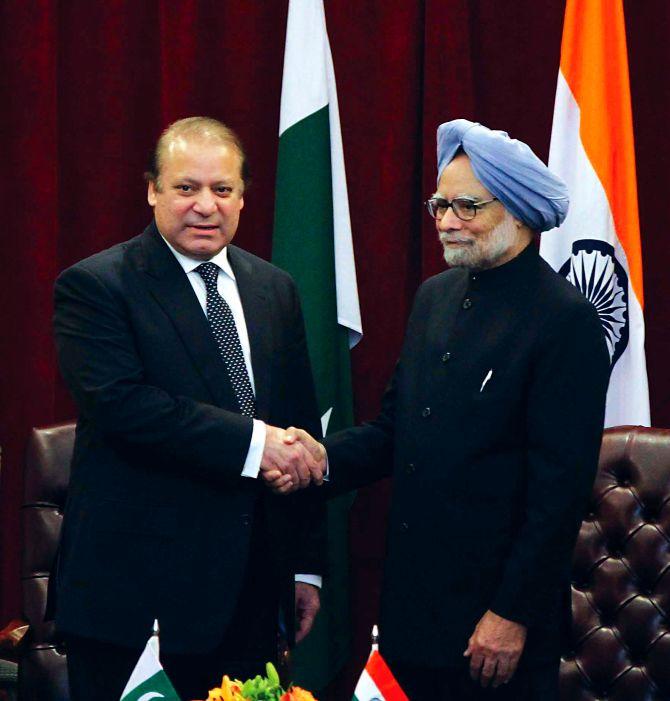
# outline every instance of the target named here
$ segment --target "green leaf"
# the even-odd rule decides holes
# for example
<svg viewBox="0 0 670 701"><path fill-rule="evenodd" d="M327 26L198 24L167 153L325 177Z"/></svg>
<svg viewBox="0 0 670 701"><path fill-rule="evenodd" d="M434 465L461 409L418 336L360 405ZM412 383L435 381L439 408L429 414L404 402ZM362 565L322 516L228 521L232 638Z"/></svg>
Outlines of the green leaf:
<svg viewBox="0 0 670 701"><path fill-rule="evenodd" d="M275 667L271 662L266 662L266 671L267 677L269 681L272 685L279 685L280 679L277 671Z"/></svg>

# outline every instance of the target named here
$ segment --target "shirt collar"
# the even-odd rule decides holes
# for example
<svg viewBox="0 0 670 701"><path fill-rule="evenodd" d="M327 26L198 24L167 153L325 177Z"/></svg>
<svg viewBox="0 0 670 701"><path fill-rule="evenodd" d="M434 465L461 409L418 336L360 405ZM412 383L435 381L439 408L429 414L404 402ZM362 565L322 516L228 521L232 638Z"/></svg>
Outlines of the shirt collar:
<svg viewBox="0 0 670 701"><path fill-rule="evenodd" d="M186 255L176 250L165 237L161 233L161 236L170 250L173 254L178 262L187 274L193 272L199 265L205 261L199 260ZM221 251L207 261L215 264L227 275L235 281L235 275L229 261L227 253L227 245Z"/></svg>

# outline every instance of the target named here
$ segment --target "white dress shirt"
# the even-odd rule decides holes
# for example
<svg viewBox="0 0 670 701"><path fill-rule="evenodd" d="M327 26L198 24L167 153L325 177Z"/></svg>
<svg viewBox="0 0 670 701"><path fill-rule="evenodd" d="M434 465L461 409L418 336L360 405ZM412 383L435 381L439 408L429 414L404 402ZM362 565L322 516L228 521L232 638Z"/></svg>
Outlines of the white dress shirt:
<svg viewBox="0 0 670 701"><path fill-rule="evenodd" d="M230 308L234 319L252 389L255 396L255 387L249 340L244 313L234 273L228 259L227 247L225 247L208 261L217 265L219 269L217 281L217 289ZM258 419L253 419L253 429L249 449L241 474L246 477L258 478L266 437L266 424ZM204 261L195 259L178 252L163 236L163 239L185 272L203 311L206 316L206 287L203 279L196 269ZM322 587L322 577L317 575L301 575L296 575L296 580Z"/></svg>
<svg viewBox="0 0 670 701"><path fill-rule="evenodd" d="M218 266L217 290L229 306L233 315L242 350L243 355L251 386L255 395L255 385L250 350L250 346L244 313L234 273L228 259L226 246L208 261ZM259 474L266 435L266 426L264 422L253 418L253 430L249 450L241 474L247 477L256 478ZM186 256L175 249L168 241L164 239L166 243L184 270L202 308L206 316L206 287L203 279L196 269L203 261Z"/></svg>

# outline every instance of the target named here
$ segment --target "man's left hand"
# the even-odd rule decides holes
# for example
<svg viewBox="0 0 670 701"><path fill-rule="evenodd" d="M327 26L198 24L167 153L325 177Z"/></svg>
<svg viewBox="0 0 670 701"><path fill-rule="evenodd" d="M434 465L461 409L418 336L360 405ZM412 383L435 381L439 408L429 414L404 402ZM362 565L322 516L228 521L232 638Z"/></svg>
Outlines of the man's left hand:
<svg viewBox="0 0 670 701"><path fill-rule="evenodd" d="M483 687L491 686L496 687L507 682L512 678L525 644L527 629L521 624L503 618L489 610L482 616L469 640L464 656L470 657L470 674L472 679L480 682Z"/></svg>
<svg viewBox="0 0 670 701"><path fill-rule="evenodd" d="M295 606L297 627L296 634L296 644L304 639L311 630L316 616L320 608L320 597L319 588L313 585L303 582L295 582Z"/></svg>

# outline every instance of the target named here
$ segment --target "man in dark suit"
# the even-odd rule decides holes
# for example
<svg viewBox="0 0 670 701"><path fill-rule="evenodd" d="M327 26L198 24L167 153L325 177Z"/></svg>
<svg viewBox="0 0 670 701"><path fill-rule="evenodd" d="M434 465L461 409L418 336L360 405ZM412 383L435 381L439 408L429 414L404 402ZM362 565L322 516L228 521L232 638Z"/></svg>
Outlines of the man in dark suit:
<svg viewBox="0 0 670 701"><path fill-rule="evenodd" d="M539 257L533 235L560 225L567 213L567 189L524 144L462 119L442 125L438 133L438 187L428 204L451 269L424 282L416 297L399 361L376 421L329 436L325 441L329 462L329 491L360 486L390 475L393 479L380 625L381 650L411 701L481 699L554 701L557 697L560 633L568 615L571 554L597 466L610 362L598 313L589 301Z"/></svg>
<svg viewBox="0 0 670 701"><path fill-rule="evenodd" d="M148 198L156 219L141 235L81 261L61 274L55 286L55 336L61 371L78 405L79 417L56 579L56 623L66 640L73 701L117 701L157 617L160 626L162 662L183 699L203 698L224 673L243 677L263 671L263 662L275 659L280 608L289 637L293 637L294 594L299 638L308 632L318 608L323 530L322 506L311 488L281 499L271 493L262 476L274 468L283 474L279 484L287 488L321 481L321 467L302 446L285 443L285 427L293 423L318 435L320 428L299 300L289 275L231 244L238 225L248 173L243 149L235 134L215 119L192 118L173 123L160 137L148 179Z"/></svg>

